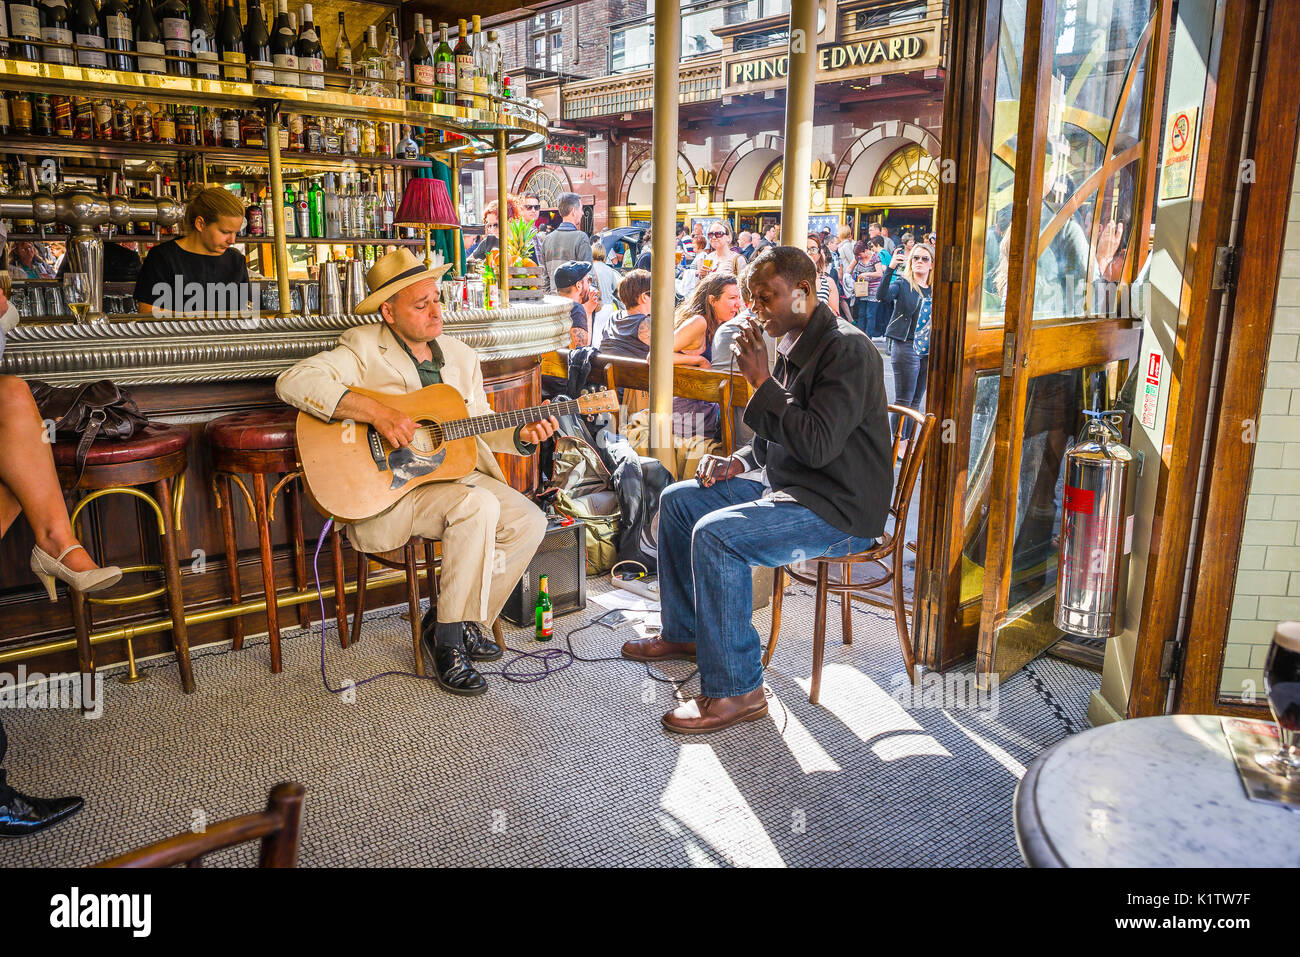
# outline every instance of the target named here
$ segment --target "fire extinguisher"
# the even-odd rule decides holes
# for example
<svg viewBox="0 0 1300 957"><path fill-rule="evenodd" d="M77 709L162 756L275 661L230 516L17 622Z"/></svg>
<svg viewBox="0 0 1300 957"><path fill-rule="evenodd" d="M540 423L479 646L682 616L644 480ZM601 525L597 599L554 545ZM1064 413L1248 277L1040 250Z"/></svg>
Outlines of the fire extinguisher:
<svg viewBox="0 0 1300 957"><path fill-rule="evenodd" d="M1133 529L1134 453L1120 441L1121 411L1085 411L1088 421L1083 435L1066 451L1064 498L1059 550L1055 625L1068 634L1105 639L1123 632L1124 607Z"/></svg>

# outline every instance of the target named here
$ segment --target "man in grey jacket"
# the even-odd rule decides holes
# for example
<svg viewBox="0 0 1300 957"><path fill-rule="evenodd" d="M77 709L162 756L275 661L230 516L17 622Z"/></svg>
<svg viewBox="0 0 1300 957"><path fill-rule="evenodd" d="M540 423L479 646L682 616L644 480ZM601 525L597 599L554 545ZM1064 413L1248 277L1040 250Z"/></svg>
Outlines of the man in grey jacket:
<svg viewBox="0 0 1300 957"><path fill-rule="evenodd" d="M592 262L591 241L587 234L577 226L582 217L582 200L576 193L563 193L558 197L557 210L562 220L561 225L543 238L541 245L541 262L546 291L555 292L554 273L563 264L571 261Z"/></svg>

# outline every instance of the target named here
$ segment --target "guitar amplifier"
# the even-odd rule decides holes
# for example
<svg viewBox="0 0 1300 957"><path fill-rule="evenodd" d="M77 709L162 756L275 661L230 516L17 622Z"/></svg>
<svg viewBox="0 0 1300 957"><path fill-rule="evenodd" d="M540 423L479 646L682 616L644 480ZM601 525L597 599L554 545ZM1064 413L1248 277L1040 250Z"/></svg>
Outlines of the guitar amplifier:
<svg viewBox="0 0 1300 957"><path fill-rule="evenodd" d="M585 609L586 603L586 539L584 522L576 521L566 527L553 518L544 538L529 566L505 604L501 616L517 626L531 626L534 622L539 576L547 576L553 617Z"/></svg>

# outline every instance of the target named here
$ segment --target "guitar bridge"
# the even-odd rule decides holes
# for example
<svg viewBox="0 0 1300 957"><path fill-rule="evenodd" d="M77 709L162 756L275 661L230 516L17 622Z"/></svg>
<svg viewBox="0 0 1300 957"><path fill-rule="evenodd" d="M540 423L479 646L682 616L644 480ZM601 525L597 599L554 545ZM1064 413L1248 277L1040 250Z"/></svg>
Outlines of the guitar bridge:
<svg viewBox="0 0 1300 957"><path fill-rule="evenodd" d="M376 466L379 471L388 471L388 464L387 457L383 449L382 438L376 429L372 426L368 426L367 431L367 439L370 450Z"/></svg>

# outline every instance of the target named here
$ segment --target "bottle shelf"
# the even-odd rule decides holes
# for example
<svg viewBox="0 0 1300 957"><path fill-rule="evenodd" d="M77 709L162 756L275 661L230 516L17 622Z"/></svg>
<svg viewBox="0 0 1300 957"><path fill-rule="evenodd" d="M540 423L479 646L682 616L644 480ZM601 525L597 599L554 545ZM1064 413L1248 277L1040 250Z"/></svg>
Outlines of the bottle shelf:
<svg viewBox="0 0 1300 957"><path fill-rule="evenodd" d="M291 246L313 245L362 246L374 245L424 247L424 238L416 239L352 238L291 238L286 238L286 245ZM253 245L271 244L275 239L271 236L254 237L250 236L237 237L236 244Z"/></svg>
<svg viewBox="0 0 1300 957"><path fill-rule="evenodd" d="M243 109L273 107L282 112L399 123L459 134L475 144L463 151L477 156L495 152L497 134L503 134L507 153L538 149L545 143L546 127L541 116L535 120L498 110L501 98L484 94L473 94L474 107L355 94L340 90L308 88L142 73L0 58L0 90L28 93L36 91L79 96ZM96 143L55 137L61 145Z"/></svg>

